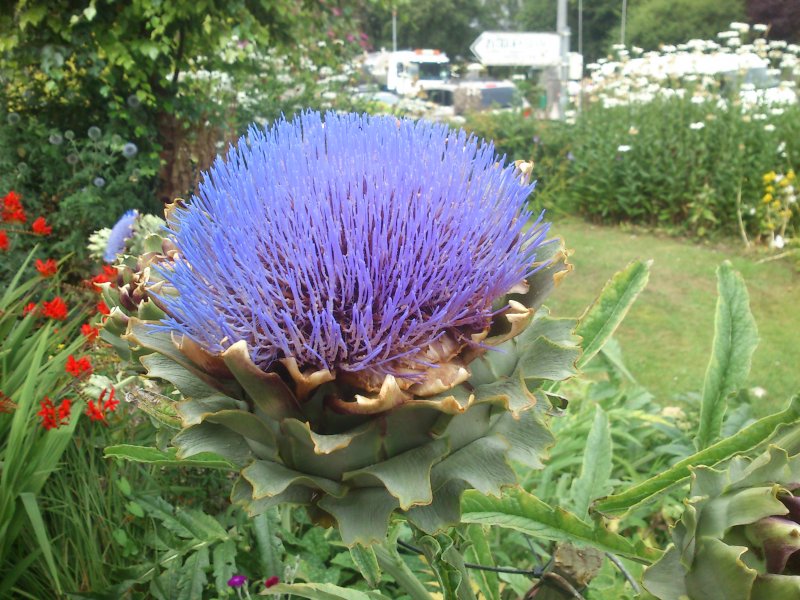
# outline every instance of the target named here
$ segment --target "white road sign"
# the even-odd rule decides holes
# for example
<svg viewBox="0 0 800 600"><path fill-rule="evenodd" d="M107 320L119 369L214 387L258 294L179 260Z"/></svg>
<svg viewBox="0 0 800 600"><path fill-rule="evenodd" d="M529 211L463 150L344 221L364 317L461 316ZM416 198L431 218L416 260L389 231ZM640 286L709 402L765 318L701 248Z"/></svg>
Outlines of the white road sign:
<svg viewBox="0 0 800 600"><path fill-rule="evenodd" d="M560 36L556 33L506 32L483 32L473 43L470 48L481 63L487 66L515 66L546 67L560 64Z"/></svg>

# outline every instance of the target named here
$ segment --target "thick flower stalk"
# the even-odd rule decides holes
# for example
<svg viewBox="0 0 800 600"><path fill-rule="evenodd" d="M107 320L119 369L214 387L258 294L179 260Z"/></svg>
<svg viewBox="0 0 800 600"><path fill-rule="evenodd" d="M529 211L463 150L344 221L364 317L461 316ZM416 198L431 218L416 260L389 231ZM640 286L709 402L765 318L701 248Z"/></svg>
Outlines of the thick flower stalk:
<svg viewBox="0 0 800 600"><path fill-rule="evenodd" d="M649 592L661 600L769 600L800 598L800 498L796 495L800 485L800 455L788 456L785 450L774 446L754 460L741 457L734 458L724 469L700 467L694 471L692 485L684 514L672 531L674 544L659 561L645 572L644 583Z"/></svg>
<svg viewBox="0 0 800 600"><path fill-rule="evenodd" d="M255 128L211 168L195 198L169 206L165 239L147 240L150 251L120 267L119 295L104 336L111 340L122 331L127 347L116 341L121 354L139 359L151 376L169 380L185 395L168 421L183 428L173 439L183 457L212 450L242 470L232 496L254 514L282 501L305 504L321 520L335 519L347 544L381 539L391 512L401 512L427 532L458 521L459 494L468 486L495 494L515 481L510 458L536 468L551 437L541 421L547 406L546 381L568 378L579 353L570 320L551 320L539 304L568 269L565 253L557 241L545 242L548 227L525 208L533 187L524 171L496 156L493 146L439 124L382 117L307 113L291 122L281 121L269 129Z"/></svg>

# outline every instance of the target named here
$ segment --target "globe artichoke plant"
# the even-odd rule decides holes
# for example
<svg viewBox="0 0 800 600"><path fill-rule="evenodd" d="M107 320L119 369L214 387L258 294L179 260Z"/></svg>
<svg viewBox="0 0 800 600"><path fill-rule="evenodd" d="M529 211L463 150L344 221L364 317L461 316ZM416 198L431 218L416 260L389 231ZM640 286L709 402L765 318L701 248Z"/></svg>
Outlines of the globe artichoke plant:
<svg viewBox="0 0 800 600"><path fill-rule="evenodd" d="M660 560L645 572L644 583L649 592L662 600L771 600L800 598L800 497L795 495L800 487L800 455L789 456L785 450L774 446L755 460L739 457L732 459L723 470L701 466L694 470L691 489L684 513L672 532L674 543Z"/></svg>
<svg viewBox="0 0 800 600"><path fill-rule="evenodd" d="M570 269L560 240L547 241L548 225L528 211L529 168L497 156L492 145L443 125L394 118L307 112L291 121L281 120L269 128L254 127L209 170L194 197L167 207L164 235L149 237L145 254L119 265L118 297L105 290L114 307L104 333L123 356L139 363L150 377L169 381L183 398L146 407L178 430L172 441L183 459L208 451L225 458L239 472L231 497L254 515L282 502L304 505L318 522L337 524L347 545L384 540L391 515L398 512L421 531L432 533L459 522L461 493L469 487L492 495L517 482L510 461L535 469L552 438L545 423L555 382L572 376L580 351L572 320L550 318L541 301Z"/></svg>

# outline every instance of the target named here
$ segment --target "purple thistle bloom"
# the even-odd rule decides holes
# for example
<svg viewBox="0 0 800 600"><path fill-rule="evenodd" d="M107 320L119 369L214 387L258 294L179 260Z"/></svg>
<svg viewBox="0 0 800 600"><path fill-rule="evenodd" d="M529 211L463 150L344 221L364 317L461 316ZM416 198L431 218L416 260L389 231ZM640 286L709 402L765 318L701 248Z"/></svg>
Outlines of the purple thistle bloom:
<svg viewBox="0 0 800 600"><path fill-rule="evenodd" d="M244 575L234 575L228 580L227 585L231 587L237 588L242 586L246 583L247 579Z"/></svg>
<svg viewBox="0 0 800 600"><path fill-rule="evenodd" d="M113 263L116 259L118 255L124 251L126 240L133 236L133 226L138 216L137 210L129 210L118 220L111 230L106 246L103 259L108 263Z"/></svg>
<svg viewBox="0 0 800 600"><path fill-rule="evenodd" d="M533 187L488 144L442 124L354 114L324 116L308 112L290 122L282 120L266 130L253 126L224 159L218 158L200 186L200 194L174 212L167 227L180 255L161 272L178 293L159 296L168 313L162 328L187 335L212 352L221 352L239 340L246 340L253 362L266 371L276 359L295 358L300 368L401 375L432 364L425 352L445 335L463 346L474 343L469 336L485 330L499 307L492 304L532 272L537 247L542 243L549 227L538 219L533 224L525 203Z"/></svg>

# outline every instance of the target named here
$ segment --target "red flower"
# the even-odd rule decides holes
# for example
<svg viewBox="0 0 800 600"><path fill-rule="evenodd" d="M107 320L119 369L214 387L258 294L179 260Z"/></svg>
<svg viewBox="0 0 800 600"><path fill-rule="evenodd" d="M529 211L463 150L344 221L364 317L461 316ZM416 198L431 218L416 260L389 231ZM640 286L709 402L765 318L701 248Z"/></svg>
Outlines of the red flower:
<svg viewBox="0 0 800 600"><path fill-rule="evenodd" d="M69 399L63 399L59 406L57 414L60 421L68 421L70 414L72 401Z"/></svg>
<svg viewBox="0 0 800 600"><path fill-rule="evenodd" d="M36 312L36 311L38 307L36 303L32 302L29 302L23 309L23 316L27 316L29 313Z"/></svg>
<svg viewBox="0 0 800 600"><path fill-rule="evenodd" d="M68 310L66 303L64 302L62 298L57 296L51 302L43 301L43 316L57 320L65 320L67 316Z"/></svg>
<svg viewBox="0 0 800 600"><path fill-rule="evenodd" d="M10 244L7 234L5 230L0 230L0 250L5 251L9 250Z"/></svg>
<svg viewBox="0 0 800 600"><path fill-rule="evenodd" d="M92 366L88 357L83 357L77 360L73 355L69 355L65 368L66 372L77 378L92 373Z"/></svg>
<svg viewBox="0 0 800 600"><path fill-rule="evenodd" d="M89 400L86 413L92 421L101 421L106 422L106 412L115 412L119 402L115 397L115 388L111 387L110 394L106 397L109 388L104 388L96 402Z"/></svg>
<svg viewBox="0 0 800 600"><path fill-rule="evenodd" d="M104 389L101 393L98 399L98 404L102 403L103 409L114 413L120 401L115 398L115 388L111 386L110 393L107 399L103 403L103 399L106 393L107 389Z"/></svg>
<svg viewBox="0 0 800 600"><path fill-rule="evenodd" d="M280 581L278 576L270 576L264 583L265 587L268 588L272 587L278 584Z"/></svg>
<svg viewBox="0 0 800 600"><path fill-rule="evenodd" d="M57 408L49 398L45 396L44 400L40 402L41 410L36 414L42 418L42 427L46 430L60 427L62 425L67 424L70 416L71 408L71 399L64 399Z"/></svg>
<svg viewBox="0 0 800 600"><path fill-rule="evenodd" d="M98 286L104 283L111 283L111 287L114 287L114 282L117 276L117 270L108 265L103 265L103 272L91 278L88 283L93 290L99 293L102 291Z"/></svg>
<svg viewBox="0 0 800 600"><path fill-rule="evenodd" d="M105 415L100 404L95 404L91 399L88 403L86 413L92 421L105 421Z"/></svg>
<svg viewBox="0 0 800 600"><path fill-rule="evenodd" d="M101 301L96 304L96 309L100 314L104 315L108 315L110 314L110 310L109 308L104 301Z"/></svg>
<svg viewBox="0 0 800 600"><path fill-rule="evenodd" d="M99 335L99 328L95 327L88 323L86 323L81 326L81 334L85 337L87 342L93 342Z"/></svg>
<svg viewBox="0 0 800 600"><path fill-rule="evenodd" d="M32 223L32 230L35 234L44 236L52 234L52 227L47 224L45 218L40 216Z"/></svg>
<svg viewBox="0 0 800 600"><path fill-rule="evenodd" d="M19 195L15 192L11 191L3 198L2 219L5 222L17 222L22 223L26 222L26 216L23 208L21 204Z"/></svg>
<svg viewBox="0 0 800 600"><path fill-rule="evenodd" d="M40 260L42 259L37 259L35 263L35 267L42 277L50 277L56 274L58 269L56 261L53 259L48 259L45 261Z"/></svg>

